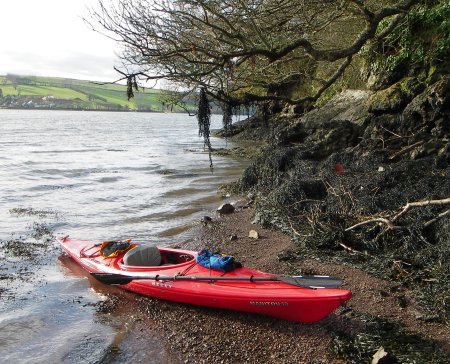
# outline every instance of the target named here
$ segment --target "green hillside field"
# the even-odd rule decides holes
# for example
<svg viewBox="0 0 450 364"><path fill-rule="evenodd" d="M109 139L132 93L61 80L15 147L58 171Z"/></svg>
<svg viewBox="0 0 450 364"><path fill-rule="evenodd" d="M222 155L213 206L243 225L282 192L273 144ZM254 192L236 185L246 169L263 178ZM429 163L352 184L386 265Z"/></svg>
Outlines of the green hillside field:
<svg viewBox="0 0 450 364"><path fill-rule="evenodd" d="M68 109L134 111L165 111L161 99L165 92L157 89L140 89L132 99L128 100L126 94L126 86L119 84L102 84L90 81L60 78L8 75L0 76L0 108L19 108ZM174 109L170 111L182 111Z"/></svg>

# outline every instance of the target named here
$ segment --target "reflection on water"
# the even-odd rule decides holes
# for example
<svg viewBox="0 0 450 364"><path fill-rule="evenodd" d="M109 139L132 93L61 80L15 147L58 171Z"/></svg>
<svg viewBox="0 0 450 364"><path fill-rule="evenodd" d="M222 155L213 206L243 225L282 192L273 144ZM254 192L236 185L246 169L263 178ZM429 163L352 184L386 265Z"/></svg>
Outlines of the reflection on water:
<svg viewBox="0 0 450 364"><path fill-rule="evenodd" d="M169 353L165 352L151 321L145 317L136 318L136 296L116 288L100 284L67 257L61 255L61 251L53 239L53 235L68 235L82 239L103 240L129 238L160 245L173 243L190 237L186 233L202 216L210 214L224 198L216 192L220 185L237 179L245 166L240 162L221 157L213 157L214 169L209 169L209 158L197 133L196 120L185 115L157 114L0 110L0 256L2 263L0 270L0 356L5 363L75 363L142 362L173 363ZM226 142L212 137L213 147L222 148Z"/></svg>
<svg viewBox="0 0 450 364"><path fill-rule="evenodd" d="M166 352L163 344L159 338L160 334L153 329L154 325L151 319L142 315L136 305L141 296L123 290L119 288L102 284L77 265L71 258L61 254L59 261L61 268L66 276L87 278L91 289L101 296L108 299L95 306L95 317L97 322L115 329L104 349L98 348L103 352L102 363L134 362L155 363L176 363L171 354ZM71 362L76 358L80 359L89 351L90 347L85 345L73 349L71 355Z"/></svg>

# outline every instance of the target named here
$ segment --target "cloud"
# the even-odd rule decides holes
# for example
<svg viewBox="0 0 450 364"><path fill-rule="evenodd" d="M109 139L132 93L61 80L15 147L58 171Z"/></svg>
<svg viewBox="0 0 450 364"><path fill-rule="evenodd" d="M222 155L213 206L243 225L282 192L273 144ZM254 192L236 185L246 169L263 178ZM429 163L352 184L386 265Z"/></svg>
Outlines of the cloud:
<svg viewBox="0 0 450 364"><path fill-rule="evenodd" d="M114 81L118 79L120 75L114 70L114 66L120 65L117 57L107 55L79 52L79 51L60 53L42 53L38 55L35 52L20 51L9 52L7 57L2 57L0 68L0 74L5 74L9 73L26 75L47 76L62 77L83 79L99 81Z"/></svg>
<svg viewBox="0 0 450 364"><path fill-rule="evenodd" d="M119 60L111 57L112 56L95 54L89 53L75 52L69 55L65 55L61 63L59 63L60 67L65 73L72 72L88 77L90 80L101 81L114 81L118 79L120 75L114 70L114 66L119 66Z"/></svg>
<svg viewBox="0 0 450 364"><path fill-rule="evenodd" d="M0 32L2 39L0 50L0 74L13 73L17 74L74 78L103 81L114 81L120 77L112 68L120 62L116 53L119 47L114 41L91 30L80 17L88 5L93 4L98 0L15 0L15 1L0 1L0 13L2 17L0 24Z"/></svg>

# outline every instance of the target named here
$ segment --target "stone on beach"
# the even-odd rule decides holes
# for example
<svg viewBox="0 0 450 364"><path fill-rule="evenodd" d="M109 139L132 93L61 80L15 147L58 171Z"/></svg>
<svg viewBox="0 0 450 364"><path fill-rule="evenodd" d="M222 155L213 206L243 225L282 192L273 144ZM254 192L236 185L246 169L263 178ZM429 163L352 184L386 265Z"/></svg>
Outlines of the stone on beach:
<svg viewBox="0 0 450 364"><path fill-rule="evenodd" d="M235 207L232 205L228 203L224 203L226 204L222 204L217 210L218 213L223 214L229 214L234 212L235 211Z"/></svg>
<svg viewBox="0 0 450 364"><path fill-rule="evenodd" d="M258 232L255 230L250 230L249 233L248 237L255 239L259 239L259 237L260 237Z"/></svg>

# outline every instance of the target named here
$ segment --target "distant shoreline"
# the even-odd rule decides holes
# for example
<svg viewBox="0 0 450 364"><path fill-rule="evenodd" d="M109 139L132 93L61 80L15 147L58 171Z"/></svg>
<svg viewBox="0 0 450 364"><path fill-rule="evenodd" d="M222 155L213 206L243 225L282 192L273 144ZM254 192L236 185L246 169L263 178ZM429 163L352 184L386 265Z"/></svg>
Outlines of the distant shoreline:
<svg viewBox="0 0 450 364"><path fill-rule="evenodd" d="M63 78L10 75L0 75L0 109L10 109L81 110L160 112L182 111L182 109L165 102L165 96L166 91L158 89L140 88L131 99L127 97L126 85L109 83L101 84L96 82ZM195 108L195 102L191 100L185 100L190 108Z"/></svg>
<svg viewBox="0 0 450 364"><path fill-rule="evenodd" d="M84 111L107 112L124 112L131 113L129 112L146 113L166 113L177 114L182 112L166 112L154 110L136 110L132 109L128 110L124 109L125 110L114 110L98 109L90 108L92 109L66 108L61 108L39 107L34 107L36 108L30 107L29 108L23 107L0 107L0 110L17 110L40 111L78 111L82 112Z"/></svg>

